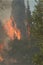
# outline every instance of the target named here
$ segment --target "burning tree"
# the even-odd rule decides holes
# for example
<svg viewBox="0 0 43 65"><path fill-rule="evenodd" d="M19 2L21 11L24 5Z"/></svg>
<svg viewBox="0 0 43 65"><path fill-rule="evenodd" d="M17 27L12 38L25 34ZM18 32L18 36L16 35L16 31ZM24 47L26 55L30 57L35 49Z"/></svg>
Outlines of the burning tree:
<svg viewBox="0 0 43 65"><path fill-rule="evenodd" d="M3 41L4 43L3 44L4 44L4 46L3 45L0 45L0 48L2 48L3 51L2 53L3 53L2 55L3 55L3 57L0 57L1 60L3 61L3 59L4 59L4 62L8 65L10 62L16 63L16 62L25 62L25 61L28 62L29 60L28 61L26 60L28 58L29 59L29 55L28 55L29 53L28 50L30 47L29 47L29 41L27 40L27 37L26 37L26 26L25 26L25 21L24 20L25 20L25 6L24 6L24 0L13 0L12 2L10 2L10 0L8 1L8 0L5 1L3 0L5 6L6 5L5 10L3 12L5 12L5 14L3 13L3 15L2 15L2 12L1 15L3 16L1 17L2 23L3 24L3 30L5 31L3 32L3 36L5 35L5 38L3 37L4 38ZM12 3L12 8L11 8L11 3ZM11 9L12 9L12 14L11 14ZM2 34L1 32L3 31L0 32L0 34ZM7 5L10 7L7 7ZM6 7L7 7L7 10L6 10ZM12 16L10 17L10 15ZM6 3L7 2L7 4ZM8 13L8 12L10 12ZM29 28L28 29L29 30ZM4 33L6 33L4 34ZM9 42L9 41L11 41ZM16 6L15 6L16 5ZM3 7L2 7L3 8ZM3 10L3 9L2 9ZM10 14L9 13L10 13ZM3 18L4 17L4 18ZM4 19L4 20L3 19ZM1 27L0 27L1 28ZM3 57L4 57L4 58ZM18 61L19 60L19 61ZM8 64L7 63L8 63Z"/></svg>

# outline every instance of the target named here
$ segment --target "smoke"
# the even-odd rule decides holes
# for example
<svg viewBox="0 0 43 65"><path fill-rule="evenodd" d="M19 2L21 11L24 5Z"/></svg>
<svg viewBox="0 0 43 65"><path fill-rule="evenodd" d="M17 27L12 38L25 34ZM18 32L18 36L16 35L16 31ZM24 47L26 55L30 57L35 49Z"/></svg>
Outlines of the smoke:
<svg viewBox="0 0 43 65"><path fill-rule="evenodd" d="M12 15L15 21L16 21L16 25L17 25L16 30L14 31L15 34L16 34L16 37L20 39L21 38L21 32L23 37L26 38L26 28L24 23L24 20L25 20L25 5L24 5L24 0L0 0L0 21L2 25L2 27L6 24L6 26L7 26L8 23L7 23L9 21L10 24L9 18L11 20L10 18L11 18ZM5 42L5 46L9 46L7 44L9 40L8 36L6 34L4 29L0 27L0 31L2 31L0 32L0 40L4 41ZM11 37L14 35L12 30L14 30L14 28L12 27L12 25L10 26L10 30L9 30L9 26L4 28L8 28L8 29L7 29L8 31L7 31L8 33L7 34ZM15 31L17 32L15 33ZM8 47L5 47L8 48ZM11 32L9 33L9 32ZM3 32L4 32L4 33ZM10 33L11 33L11 34ZM12 35L12 36L11 35Z"/></svg>
<svg viewBox="0 0 43 65"><path fill-rule="evenodd" d="M24 23L25 17L25 7L24 0L13 0L12 3L12 15L14 18L16 22L17 26L21 31L22 35L22 37L26 38L26 28Z"/></svg>
<svg viewBox="0 0 43 65"><path fill-rule="evenodd" d="M0 43L2 43L2 41L5 37L5 33L2 26L1 22L0 21Z"/></svg>
<svg viewBox="0 0 43 65"><path fill-rule="evenodd" d="M0 0L0 19L3 24L5 23L4 19L8 20L10 18L12 9L11 4L12 6L12 0Z"/></svg>
<svg viewBox="0 0 43 65"><path fill-rule="evenodd" d="M4 44L7 49L8 47L8 43L9 39L6 34L4 29L3 28L3 27L7 21L5 20L9 20L9 19L11 15L12 7L11 8L12 4L12 0L0 0L0 43Z"/></svg>

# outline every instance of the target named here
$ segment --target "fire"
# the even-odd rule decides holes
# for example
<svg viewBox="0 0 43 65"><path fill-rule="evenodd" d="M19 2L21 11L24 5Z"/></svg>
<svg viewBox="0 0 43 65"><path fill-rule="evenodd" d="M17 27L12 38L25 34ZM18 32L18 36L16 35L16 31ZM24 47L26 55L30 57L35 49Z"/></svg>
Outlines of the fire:
<svg viewBox="0 0 43 65"><path fill-rule="evenodd" d="M18 29L16 24L15 21L12 19L14 18L11 18L7 21L6 22L4 26L4 31L5 29L6 33L11 40L14 40L16 37L19 41L21 38L21 33L19 29ZM12 25L13 21L14 21L14 26Z"/></svg>
<svg viewBox="0 0 43 65"><path fill-rule="evenodd" d="M21 38L20 34L21 35L20 30L19 29L17 32L18 37L17 35L18 40L22 39Z"/></svg>
<svg viewBox="0 0 43 65"><path fill-rule="evenodd" d="M2 56L0 56L0 62L4 62L2 61L4 60Z"/></svg>

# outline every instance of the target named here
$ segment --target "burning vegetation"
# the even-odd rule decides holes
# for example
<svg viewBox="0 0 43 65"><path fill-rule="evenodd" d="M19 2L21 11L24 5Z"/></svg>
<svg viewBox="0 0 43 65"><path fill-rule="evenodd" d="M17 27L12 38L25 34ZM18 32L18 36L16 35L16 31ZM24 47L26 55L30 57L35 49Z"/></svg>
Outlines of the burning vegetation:
<svg viewBox="0 0 43 65"><path fill-rule="evenodd" d="M1 37L4 35L5 37L3 37L2 42L0 42L0 62L3 62L4 61L4 63L6 63L7 65L9 65L9 63L18 63L18 62L22 62L22 58L26 57L24 56L25 54L24 54L26 49L26 54L28 50L27 50L27 47L30 47L28 46L28 42L26 38L27 38L26 35L29 36L30 35L30 27L27 28L27 30L24 29L26 28L25 24L24 24L25 15L24 14L25 14L24 1L18 0L23 3L21 3L21 7L20 7L21 9L20 10L16 6L15 8L17 8L17 12L16 9L13 8L14 5L11 7L11 4L12 2L10 2L11 0L8 0L9 1L9 4L6 4L6 2L4 2L5 3L5 7L1 7L1 8L4 8L1 10L1 14L2 16L0 16L1 18L0 18L2 20L2 24L5 24L3 25L3 33L2 33L3 35ZM11 9L13 8L13 11L15 10L16 11L17 15L15 14L15 17L13 18L13 17L10 17L10 14L11 14ZM11 46L9 46L9 42L7 40L10 40L11 43L10 42ZM15 19L16 16L17 16L16 20L18 20L18 21L13 20ZM19 28L19 25L18 25L20 21L20 28ZM26 37L25 39L26 39L25 41L23 37ZM4 11L2 11L5 8L5 10ZM16 3L16 0L15 1L14 3ZM5 49L7 48L8 50ZM3 19L5 19L4 21ZM27 32L27 34L25 34ZM12 56L10 56L12 54ZM14 58L12 56L14 56ZM13 14L14 14L14 11ZM18 4L20 4L18 3ZM23 9L21 10L21 9ZM21 13L19 14L19 13ZM17 44L17 43L19 43ZM5 48L5 47L7 47ZM9 50L10 49L10 51ZM3 0L2 0L3 1ZM6 1L7 1L7 0ZM17 5L18 6L18 5ZM8 6L9 6L9 7ZM7 7L8 7L8 8ZM23 8L22 7L23 7ZM23 8L24 8L24 9ZM2 13L3 12L3 13ZM13 15L12 15L13 16ZM18 21L19 21L19 22ZM18 24L17 24L18 23ZM17 25L18 25L18 26ZM1 32L2 32L2 31ZM5 32L5 33L4 33ZM3 33L4 33L4 34ZM1 34L0 34L1 35ZM23 40L22 40L23 39ZM21 60L20 60L21 59Z"/></svg>
<svg viewBox="0 0 43 65"><path fill-rule="evenodd" d="M19 41L21 38L21 33L19 28L18 30L16 23L13 19L14 18L11 18L7 21L6 22L4 26L4 29L6 33L10 39L11 40L13 40L17 38ZM13 23L14 21L14 25Z"/></svg>
<svg viewBox="0 0 43 65"><path fill-rule="evenodd" d="M2 42L0 42L0 62L3 62L3 61L5 58L2 57L3 55L2 54L3 54L4 51L5 50L5 47L9 49L8 47L8 43L7 42L6 39L4 39L8 37L8 39L12 40L12 41L16 39L18 40L21 40L21 32L20 29L17 28L16 22L14 21L13 17L11 17L9 20L3 20L7 22L4 24L3 29L4 30L5 34L7 37L3 38ZM6 56L6 55L4 54ZM2 55L2 56L1 55ZM15 62L16 62L16 61Z"/></svg>

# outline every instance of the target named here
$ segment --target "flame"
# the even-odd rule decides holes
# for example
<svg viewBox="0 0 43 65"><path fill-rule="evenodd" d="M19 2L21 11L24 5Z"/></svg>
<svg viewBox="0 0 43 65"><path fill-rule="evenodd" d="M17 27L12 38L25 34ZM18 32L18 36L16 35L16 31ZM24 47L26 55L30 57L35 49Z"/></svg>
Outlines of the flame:
<svg viewBox="0 0 43 65"><path fill-rule="evenodd" d="M7 21L6 22L4 26L4 31L5 29L6 33L11 40L15 40L13 39L16 38L19 40L21 39L21 33L19 29L18 29L16 24L15 21L12 19L14 18L11 18ZM14 26L12 25L13 21L14 21Z"/></svg>
<svg viewBox="0 0 43 65"><path fill-rule="evenodd" d="M22 39L21 38L21 34L19 29L17 32L18 37L17 35L18 40Z"/></svg>
<svg viewBox="0 0 43 65"><path fill-rule="evenodd" d="M0 56L0 62L4 62L2 61L4 60L2 56Z"/></svg>

